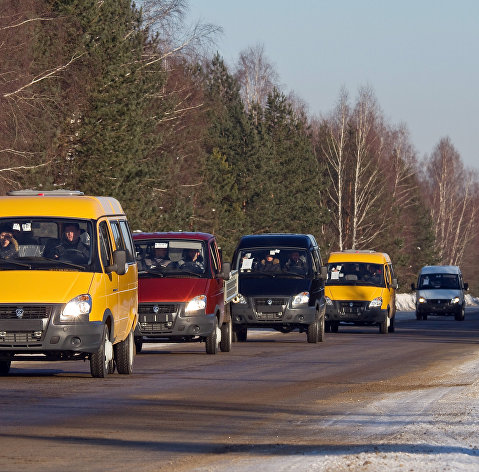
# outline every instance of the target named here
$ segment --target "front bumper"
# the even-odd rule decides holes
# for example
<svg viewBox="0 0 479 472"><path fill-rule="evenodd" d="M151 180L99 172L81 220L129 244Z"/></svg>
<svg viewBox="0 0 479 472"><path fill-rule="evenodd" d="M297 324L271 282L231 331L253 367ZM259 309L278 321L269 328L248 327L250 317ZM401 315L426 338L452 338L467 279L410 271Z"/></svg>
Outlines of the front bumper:
<svg viewBox="0 0 479 472"><path fill-rule="evenodd" d="M139 319L135 329L135 338L143 337L145 340L152 339L162 339L174 341L178 341L196 337L204 338L210 335L213 331L215 327L215 314L185 315L185 303L140 303L138 308L139 312Z"/></svg>
<svg viewBox="0 0 479 472"><path fill-rule="evenodd" d="M326 305L326 321L332 321L353 323L360 324L372 324L381 323L385 321L388 315L388 310L379 308L368 308L370 301L333 300L331 305Z"/></svg>
<svg viewBox="0 0 479 472"><path fill-rule="evenodd" d="M22 305L23 312L20 319L16 314L18 305L0 305L0 358L11 357L18 354L41 354L55 358L59 357L59 353L64 353L64 357L74 357L75 353L90 353L97 352L103 340L104 323L100 322L86 322L71 324L60 324L55 321L63 305Z"/></svg>
<svg viewBox="0 0 479 472"><path fill-rule="evenodd" d="M302 327L307 326L316 320L316 310L315 306L304 305L292 308L290 302L290 297L247 297L247 304L231 303L231 312L233 324L254 327L275 328L283 326L294 327Z"/></svg>
<svg viewBox="0 0 479 472"><path fill-rule="evenodd" d="M451 303L449 299L438 299L434 300L428 300L424 303L418 303L416 306L416 311L420 314L427 314L442 315L447 316L458 315L461 313L463 304L457 303Z"/></svg>

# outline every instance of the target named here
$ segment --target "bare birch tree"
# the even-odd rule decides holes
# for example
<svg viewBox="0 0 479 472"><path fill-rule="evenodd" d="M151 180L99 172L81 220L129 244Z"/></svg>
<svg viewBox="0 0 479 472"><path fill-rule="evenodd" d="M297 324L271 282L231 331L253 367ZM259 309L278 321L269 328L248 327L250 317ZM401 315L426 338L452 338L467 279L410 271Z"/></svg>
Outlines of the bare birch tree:
<svg viewBox="0 0 479 472"><path fill-rule="evenodd" d="M352 172L351 223L351 248L355 249L364 247L377 237L383 231L385 224L384 219L375 217L374 212L382 197L386 187L380 184L380 168L379 164L384 152L384 138L382 121L375 98L370 88L360 88L359 97L354 110L351 121L354 135L353 143L351 168Z"/></svg>
<svg viewBox="0 0 479 472"><path fill-rule="evenodd" d="M430 206L432 218L435 223L436 249L442 264L450 264L459 265L463 260L465 249L474 236L477 229L476 207L478 187L477 174L465 170L459 154L455 149L449 138L442 138L436 147L426 163Z"/></svg>
<svg viewBox="0 0 479 472"><path fill-rule="evenodd" d="M278 75L273 66L265 56L263 45L259 44L241 51L236 68L236 77L241 87L241 94L246 112L250 112L254 105L259 105L262 107L266 104L266 100L269 94L277 84L278 79Z"/></svg>
<svg viewBox="0 0 479 472"><path fill-rule="evenodd" d="M330 180L330 185L328 188L328 196L334 208L329 210L332 212L332 222L337 229L339 250L344 250L344 225L343 216L345 176L347 161L347 136L350 113L348 94L346 90L342 88L336 108L332 114L327 118L323 120L323 126L326 132L326 137L321 143L321 149L322 157L326 159L328 172Z"/></svg>

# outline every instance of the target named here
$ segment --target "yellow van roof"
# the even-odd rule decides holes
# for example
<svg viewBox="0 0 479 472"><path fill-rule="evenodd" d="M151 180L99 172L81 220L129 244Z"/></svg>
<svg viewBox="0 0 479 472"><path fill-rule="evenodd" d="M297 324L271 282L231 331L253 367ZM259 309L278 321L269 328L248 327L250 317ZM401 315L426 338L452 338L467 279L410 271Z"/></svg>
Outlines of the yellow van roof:
<svg viewBox="0 0 479 472"><path fill-rule="evenodd" d="M349 251L333 252L331 253L328 259L328 263L335 262L362 262L382 264L385 263L391 263L391 260L388 254L379 252L372 251L358 250L347 250Z"/></svg>
<svg viewBox="0 0 479 472"><path fill-rule="evenodd" d="M12 196L0 197L0 217L29 217L36 216L76 218L95 219L104 216L125 215L120 203L115 198L98 196L71 195L67 196L49 195L38 194L30 196Z"/></svg>

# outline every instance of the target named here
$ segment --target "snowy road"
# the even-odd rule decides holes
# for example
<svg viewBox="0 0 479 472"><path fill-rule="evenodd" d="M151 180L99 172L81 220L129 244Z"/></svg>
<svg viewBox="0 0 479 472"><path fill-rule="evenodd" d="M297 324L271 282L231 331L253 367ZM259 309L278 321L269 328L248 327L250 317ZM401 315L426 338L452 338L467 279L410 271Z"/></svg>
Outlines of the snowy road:
<svg viewBox="0 0 479 472"><path fill-rule="evenodd" d="M307 344L305 334L262 331L248 333L248 343L235 343L232 352L209 357L201 344L145 345L143 353L135 358L135 375L90 379L88 363L13 363L11 376L1 379L2 419L0 458L2 471L35 470L115 471L238 472L254 470L269 471L434 471L479 470L479 307L469 307L464 322L432 317L426 321L416 321L413 312L398 312L395 334L379 335L377 327L341 327L338 334L329 333L326 342L315 345Z"/></svg>

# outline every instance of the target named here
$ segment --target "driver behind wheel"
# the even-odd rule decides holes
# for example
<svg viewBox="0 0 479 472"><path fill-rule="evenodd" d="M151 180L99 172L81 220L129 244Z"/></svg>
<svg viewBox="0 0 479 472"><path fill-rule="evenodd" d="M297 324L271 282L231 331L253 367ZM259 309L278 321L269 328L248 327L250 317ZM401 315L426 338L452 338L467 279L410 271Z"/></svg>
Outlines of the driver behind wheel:
<svg viewBox="0 0 479 472"><path fill-rule="evenodd" d="M81 231L78 223L66 223L64 226L62 238L60 243L46 251L45 257L56 259L62 259L71 260L73 256L77 262L88 262L90 251L89 247L82 242L80 238Z"/></svg>

